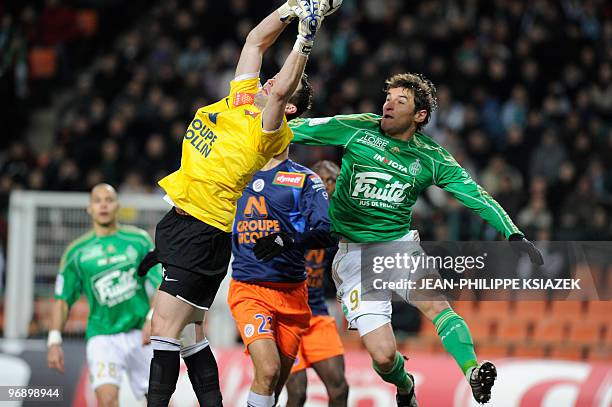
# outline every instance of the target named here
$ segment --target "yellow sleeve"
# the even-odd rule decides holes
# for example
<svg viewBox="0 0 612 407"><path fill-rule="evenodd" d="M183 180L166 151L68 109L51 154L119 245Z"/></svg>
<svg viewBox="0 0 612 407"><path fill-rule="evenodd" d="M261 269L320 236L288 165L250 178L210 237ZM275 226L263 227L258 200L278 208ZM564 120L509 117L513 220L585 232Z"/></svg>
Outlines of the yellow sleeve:
<svg viewBox="0 0 612 407"><path fill-rule="evenodd" d="M255 136L256 148L259 152L266 153L272 153L272 155L276 155L282 152L290 143L293 137L293 132L289 127L285 117L280 128L274 131L265 131L262 126L261 118L258 120L254 121L255 128L253 129L253 133Z"/></svg>

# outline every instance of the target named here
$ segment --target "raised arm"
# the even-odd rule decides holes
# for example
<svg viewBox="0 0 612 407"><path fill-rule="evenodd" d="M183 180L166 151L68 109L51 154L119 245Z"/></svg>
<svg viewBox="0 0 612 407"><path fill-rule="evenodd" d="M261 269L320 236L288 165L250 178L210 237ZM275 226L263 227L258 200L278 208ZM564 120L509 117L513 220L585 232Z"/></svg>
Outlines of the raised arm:
<svg viewBox="0 0 612 407"><path fill-rule="evenodd" d="M308 57L311 51L316 33L320 26L323 19L323 14L318 0L300 0L300 7L294 7L293 9L299 19L297 39L293 48L276 78L268 96L267 102L262 114L262 126L264 131L271 132L277 131L281 126L285 113L287 103L297 88L301 80Z"/></svg>
<svg viewBox="0 0 612 407"><path fill-rule="evenodd" d="M262 63L262 58L267 49L273 44L291 20L294 15L288 1L278 9L271 13L254 28L250 31L243 46L238 64L236 68L235 77L240 77L251 74L256 75L260 70Z"/></svg>

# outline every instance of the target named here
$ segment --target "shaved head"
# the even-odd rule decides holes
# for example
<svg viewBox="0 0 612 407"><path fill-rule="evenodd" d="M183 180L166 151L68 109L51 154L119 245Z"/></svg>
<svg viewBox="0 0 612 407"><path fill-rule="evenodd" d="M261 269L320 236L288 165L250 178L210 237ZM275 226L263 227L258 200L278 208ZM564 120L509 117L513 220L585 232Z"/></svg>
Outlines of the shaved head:
<svg viewBox="0 0 612 407"><path fill-rule="evenodd" d="M106 191L111 194L112 194L116 197L117 197L117 193L115 189L112 185L105 183L100 183L96 185L95 185L90 192L90 201L91 201L93 197L97 192L102 191Z"/></svg>
<svg viewBox="0 0 612 407"><path fill-rule="evenodd" d="M91 217L95 228L99 227L104 228L115 227L117 223L117 216L119 208L117 193L114 187L105 183L100 183L93 187L90 193L90 201L87 210L88 213Z"/></svg>

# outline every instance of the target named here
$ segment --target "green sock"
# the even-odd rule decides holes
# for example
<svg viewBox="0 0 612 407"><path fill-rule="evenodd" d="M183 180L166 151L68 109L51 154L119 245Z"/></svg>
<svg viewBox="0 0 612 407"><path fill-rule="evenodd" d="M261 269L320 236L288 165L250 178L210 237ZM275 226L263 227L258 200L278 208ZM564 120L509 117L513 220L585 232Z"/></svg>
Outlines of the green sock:
<svg viewBox="0 0 612 407"><path fill-rule="evenodd" d="M374 361L373 366L374 369L384 381L393 384L400 389L405 390L407 393L412 388L413 384L411 380L408 376L404 368L404 359L400 353L396 351L396 355L393 366L388 372L381 371Z"/></svg>
<svg viewBox="0 0 612 407"><path fill-rule="evenodd" d="M464 375L473 367L478 365L471 334L467 325L463 319L449 307L438 314L433 320L437 332L441 339L443 345L447 352L451 354L459 366L462 370Z"/></svg>

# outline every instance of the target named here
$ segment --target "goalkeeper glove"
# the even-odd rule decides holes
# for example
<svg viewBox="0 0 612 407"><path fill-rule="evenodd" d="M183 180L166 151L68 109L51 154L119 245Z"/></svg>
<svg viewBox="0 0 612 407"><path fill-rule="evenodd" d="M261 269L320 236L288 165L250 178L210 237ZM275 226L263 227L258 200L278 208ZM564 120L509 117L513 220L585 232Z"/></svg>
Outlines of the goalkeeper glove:
<svg viewBox="0 0 612 407"><path fill-rule="evenodd" d="M516 233L511 235L510 235L508 239L513 250L518 254L523 253L527 253L531 261L535 265L540 266L544 263L542 255L533 243L525 238L522 234Z"/></svg>
<svg viewBox="0 0 612 407"><path fill-rule="evenodd" d="M295 51L305 55L310 55L317 30L320 28L323 18L322 10L320 6L319 0L300 0L299 5L291 8L299 19L297 39L293 48Z"/></svg>
<svg viewBox="0 0 612 407"><path fill-rule="evenodd" d="M293 8L298 6L298 0L288 0L277 9L279 16L280 21L288 25L293 19L297 17L293 9Z"/></svg>
<svg viewBox="0 0 612 407"><path fill-rule="evenodd" d="M275 257L293 248L295 244L294 238L290 235L284 232L277 233L274 233L256 240L253 250L256 258L259 260L266 262L271 260Z"/></svg>
<svg viewBox="0 0 612 407"><path fill-rule="evenodd" d="M139 265L137 271L138 276L143 277L148 273L149 269L159 263L158 252L154 249L149 252L144 256Z"/></svg>
<svg viewBox="0 0 612 407"><path fill-rule="evenodd" d="M288 24L297 16L292 8L298 6L298 0L288 0L277 9L278 15L279 13L279 18L283 23ZM334 13L339 9L343 2L343 0L320 0L320 5L321 11L323 16L326 17Z"/></svg>
<svg viewBox="0 0 612 407"><path fill-rule="evenodd" d="M322 10L323 16L326 17L334 13L339 9L343 2L343 0L320 0L320 6Z"/></svg>

